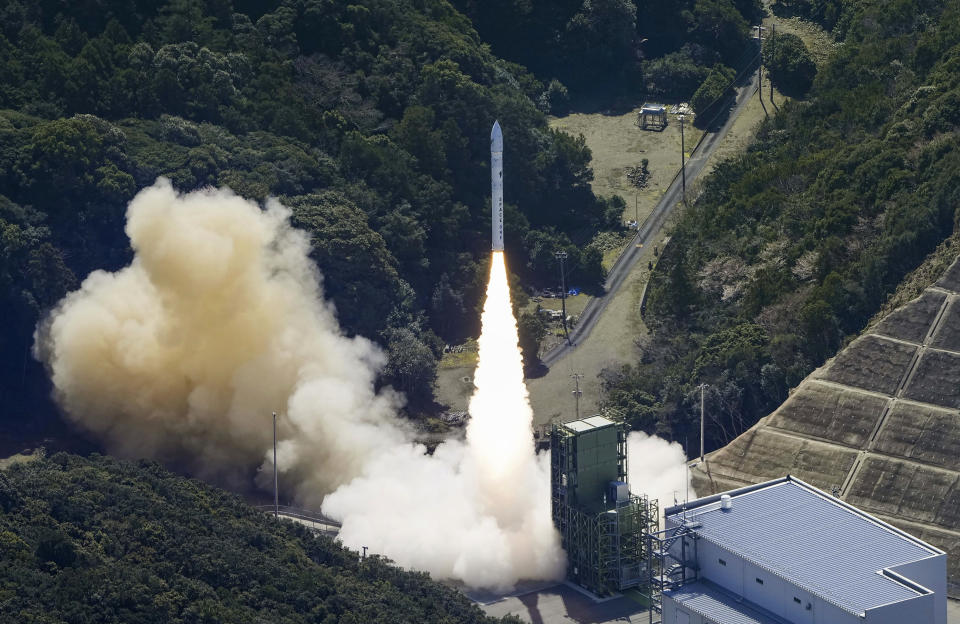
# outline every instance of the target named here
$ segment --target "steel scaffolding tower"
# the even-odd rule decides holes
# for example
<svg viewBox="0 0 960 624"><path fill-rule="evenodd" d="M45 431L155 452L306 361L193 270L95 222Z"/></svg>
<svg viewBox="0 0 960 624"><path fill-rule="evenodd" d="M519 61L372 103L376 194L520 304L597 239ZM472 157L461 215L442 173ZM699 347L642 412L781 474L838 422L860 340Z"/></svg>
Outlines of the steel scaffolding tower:
<svg viewBox="0 0 960 624"><path fill-rule="evenodd" d="M647 534L657 532L659 513L656 501L629 493L627 481L626 430L624 426L599 416L553 426L551 431L552 509L554 523L561 535L563 546L568 554L568 578L597 595L604 595L634 587L646 586L650 578Z"/></svg>

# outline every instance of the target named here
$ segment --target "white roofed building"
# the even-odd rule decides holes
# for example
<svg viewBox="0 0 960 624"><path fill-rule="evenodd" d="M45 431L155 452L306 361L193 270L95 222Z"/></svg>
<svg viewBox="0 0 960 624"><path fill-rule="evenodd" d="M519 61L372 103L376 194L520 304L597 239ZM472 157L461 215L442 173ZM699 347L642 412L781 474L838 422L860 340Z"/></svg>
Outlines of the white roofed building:
<svg viewBox="0 0 960 624"><path fill-rule="evenodd" d="M787 477L674 506L665 510L666 535L663 546L678 563L669 572L677 576L662 591L663 624L682 624L863 624L946 624L946 553L797 479ZM686 582L676 582L681 574Z"/></svg>

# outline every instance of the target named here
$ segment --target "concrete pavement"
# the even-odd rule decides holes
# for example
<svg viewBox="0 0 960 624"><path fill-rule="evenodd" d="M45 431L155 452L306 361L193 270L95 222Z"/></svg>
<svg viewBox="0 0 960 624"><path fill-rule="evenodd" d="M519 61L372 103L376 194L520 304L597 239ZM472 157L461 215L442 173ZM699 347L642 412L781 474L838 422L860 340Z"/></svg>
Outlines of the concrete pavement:
<svg viewBox="0 0 960 624"><path fill-rule="evenodd" d="M530 624L605 624L609 623L632 624L649 624L649 612L640 604L624 596L599 601L595 601L580 591L566 584L559 584L503 598L487 604L480 605L486 614L495 617L501 617L511 614Z"/></svg>

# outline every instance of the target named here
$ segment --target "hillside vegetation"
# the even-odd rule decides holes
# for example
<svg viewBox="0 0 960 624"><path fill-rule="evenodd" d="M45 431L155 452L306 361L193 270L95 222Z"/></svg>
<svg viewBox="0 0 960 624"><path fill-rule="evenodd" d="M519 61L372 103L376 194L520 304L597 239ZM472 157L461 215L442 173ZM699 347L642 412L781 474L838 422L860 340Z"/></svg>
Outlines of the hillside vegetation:
<svg viewBox="0 0 960 624"><path fill-rule="evenodd" d="M385 622L493 622L460 593L430 580L427 574L402 571L375 555L362 560L356 554L294 522L276 520L246 505L238 497L199 482L178 477L150 462L128 463L94 455L88 459L63 453L0 470L0 620L26 624L159 622L174 624L229 623L315 624Z"/></svg>
<svg viewBox="0 0 960 624"><path fill-rule="evenodd" d="M21 427L38 422L35 414L49 410L45 377L30 355L33 330L40 316L92 270L120 268L131 256L123 230L125 206L139 189L166 175L180 191L225 184L249 199L278 196L293 209L294 224L311 232L315 257L345 330L375 339L390 352L384 381L406 390L414 407L429 405L436 359L445 343L474 333L489 241L489 130L498 118L506 133L508 248L512 270L530 285L554 283L554 250L567 249L571 283L594 289L603 280L602 253L591 241L597 232L620 224L622 201L597 199L590 190L590 153L583 140L549 129L534 100L545 88L522 67L493 57L466 19L444 0L286 0L282 2L207 0L97 0L81 3L0 1L0 302L5 328L0 335L0 398L5 418Z"/></svg>
<svg viewBox="0 0 960 624"><path fill-rule="evenodd" d="M678 101L689 99L711 73L712 68L739 67L754 56L755 50L750 43L750 26L759 22L764 10L759 0L678 0L666 3L648 0L453 0L454 4L473 20L480 34L496 53L529 68L549 85L537 102L556 113L565 111L566 84L582 99L596 99L597 94L610 95L664 97Z"/></svg>
<svg viewBox="0 0 960 624"><path fill-rule="evenodd" d="M605 373L609 408L622 412L637 427L697 444L700 400L697 385L706 382L707 450L725 444L785 400L788 391L863 328L905 276L955 230L960 202L960 132L960 1L882 0L875 2L790 3L791 7L831 26L843 42L826 66L819 69L808 100L789 102L762 126L748 152L719 165L679 221L651 280L646 320L655 328L636 365Z"/></svg>

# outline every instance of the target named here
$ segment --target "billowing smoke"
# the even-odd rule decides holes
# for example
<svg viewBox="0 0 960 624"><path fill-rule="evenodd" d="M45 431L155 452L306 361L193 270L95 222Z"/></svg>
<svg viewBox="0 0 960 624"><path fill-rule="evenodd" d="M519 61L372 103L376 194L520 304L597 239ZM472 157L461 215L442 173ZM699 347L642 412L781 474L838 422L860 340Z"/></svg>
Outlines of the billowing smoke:
<svg viewBox="0 0 960 624"><path fill-rule="evenodd" d="M430 457L420 448L399 448L372 461L363 476L328 496L322 510L342 520L341 541L356 548L365 545L413 567L430 571L435 576L460 579L474 586L504 589L523 579L561 578L564 572L564 557L551 519L549 459L535 454L532 433L533 416L523 378L522 363L502 252L494 252L482 321L478 365L474 375L475 391L469 406L471 417L464 443L451 441L441 444Z"/></svg>
<svg viewBox="0 0 960 624"><path fill-rule="evenodd" d="M446 442L430 456L395 415L401 399L391 391L376 392L373 381L385 357L368 340L343 336L330 306L324 302L306 236L290 227L288 211L274 200L262 208L223 189L179 195L162 179L130 202L126 230L136 256L130 266L114 273L94 272L37 328L36 353L49 367L59 403L70 418L99 436L115 454L184 462L201 475L221 480L246 478L255 466L267 478L272 470L270 412L280 412L278 463L284 483L295 489L298 500L344 520L342 540L352 547L366 546L403 564L479 587L507 587L520 578L554 578L563 574L563 555L550 519L548 466L534 454L531 430L532 414L526 397L502 254L495 254L485 309L471 422L465 442Z"/></svg>
<svg viewBox="0 0 960 624"><path fill-rule="evenodd" d="M628 465L628 479L632 492L645 494L651 498L659 500L661 510L678 502L683 502L688 495L690 500L696 499L696 494L690 485L685 454L681 445L655 436L650 436L642 432L630 432L627 441Z"/></svg>
<svg viewBox="0 0 960 624"><path fill-rule="evenodd" d="M365 338L346 338L340 331L331 307L323 302L316 267L308 260L309 244L305 235L289 226L289 211L273 200L264 210L224 189L178 195L164 178L137 195L128 207L126 232L136 256L130 266L114 273L99 271L90 274L79 290L67 296L37 331L37 354L49 366L58 401L69 417L105 440L112 451L126 456L185 461L199 474L220 480L246 478L249 468L265 462L271 445L271 411L281 412L279 465L301 491L327 492L360 473L367 457L403 441L407 436L393 417L400 397L374 391L375 373L384 360L382 353Z"/></svg>

